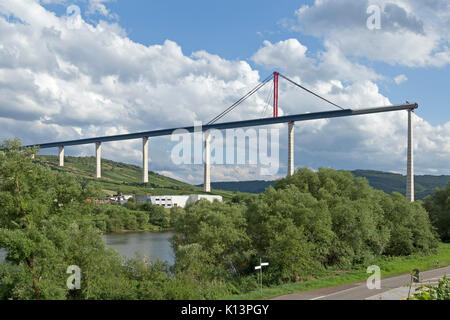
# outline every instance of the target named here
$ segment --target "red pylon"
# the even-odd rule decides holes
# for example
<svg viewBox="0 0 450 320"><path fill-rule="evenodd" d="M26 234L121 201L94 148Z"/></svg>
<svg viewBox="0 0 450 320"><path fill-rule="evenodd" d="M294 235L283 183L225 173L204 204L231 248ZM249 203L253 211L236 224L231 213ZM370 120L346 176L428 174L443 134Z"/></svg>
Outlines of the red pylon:
<svg viewBox="0 0 450 320"><path fill-rule="evenodd" d="M279 75L278 71L273 73L274 77L274 88L273 99L274 97L273 106L273 116L274 118L278 117L278 85Z"/></svg>

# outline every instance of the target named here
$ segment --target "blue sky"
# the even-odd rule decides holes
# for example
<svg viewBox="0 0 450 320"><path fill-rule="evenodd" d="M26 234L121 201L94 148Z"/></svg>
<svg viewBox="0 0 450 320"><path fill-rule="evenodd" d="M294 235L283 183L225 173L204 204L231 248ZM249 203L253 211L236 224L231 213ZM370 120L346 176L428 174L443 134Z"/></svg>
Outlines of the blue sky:
<svg viewBox="0 0 450 320"><path fill-rule="evenodd" d="M295 20L294 12L304 4L310 4L314 1L294 1L290 0L272 1L265 0L251 1L175 1L171 0L157 1L133 0L131 5L129 1L117 0L110 5L112 11L119 15L119 22L128 32L129 37L138 42L148 45L162 42L167 39L173 40L180 44L187 55L199 50L205 50L228 59L249 59L261 46L263 40L274 42L294 37L299 39L313 52L323 48L319 39L283 27L283 20ZM378 72L392 78L400 74L405 74L409 80L399 86L392 83L381 82L381 91L395 103L403 103L407 100L420 102L421 109L417 112L433 124L443 124L450 119L450 67L440 68L408 68L381 63L369 63ZM267 73L271 71L255 66L253 67Z"/></svg>
<svg viewBox="0 0 450 320"><path fill-rule="evenodd" d="M295 12L303 5L313 5L315 1L298 1L286 0L274 1L262 0L236 1L214 1L200 0L192 1L114 0L106 4L108 9L116 16L107 20L117 22L126 31L129 38L144 45L162 44L166 39L172 40L179 44L186 55L202 49L230 60L246 60L263 75L268 74L272 71L252 63L250 58L261 46L263 40L268 40L273 43L289 38L297 38L308 47L311 55L323 49L322 39L291 30L285 23L295 24ZM392 79L400 74L406 75L408 80L398 86L391 81L379 81L380 91L394 103L402 103L406 100L420 102L420 109L417 113L434 125L442 125L450 119L450 67L407 67L369 60L355 59L369 65L379 73ZM63 4L49 4L45 6L59 15L66 15L66 8L70 1ZM88 20L97 21L106 17L97 14L87 16ZM79 2L81 8L87 8L87 3Z"/></svg>
<svg viewBox="0 0 450 320"><path fill-rule="evenodd" d="M232 1L56 0L0 0L0 139L20 137L25 144L107 135L186 125L207 120L219 113L274 70L279 70L317 92L342 105L354 108L403 103L407 100L420 103L415 123L416 141L416 172L420 174L450 174L450 85L450 3L446 0L421 1L411 0ZM406 113L394 113L367 117L306 123L296 126L296 166L318 167L323 166L339 169L371 169L405 173ZM194 184L201 181L201 167L177 167L167 162L171 148L170 141L156 139L150 143L150 169ZM322 102L283 85L280 89L280 113L289 114L328 109ZM106 144L103 151L105 158L139 164L141 155L138 141ZM262 179L251 167L217 167L213 172L213 180ZM236 120L260 117L267 106L256 98L231 113L226 120ZM381 29L372 30L367 27L367 8L375 4L380 10ZM280 177L286 173L286 129L280 126ZM91 146L67 148L66 155L92 155ZM81 20L72 20L76 16L67 10L72 4L80 7Z"/></svg>

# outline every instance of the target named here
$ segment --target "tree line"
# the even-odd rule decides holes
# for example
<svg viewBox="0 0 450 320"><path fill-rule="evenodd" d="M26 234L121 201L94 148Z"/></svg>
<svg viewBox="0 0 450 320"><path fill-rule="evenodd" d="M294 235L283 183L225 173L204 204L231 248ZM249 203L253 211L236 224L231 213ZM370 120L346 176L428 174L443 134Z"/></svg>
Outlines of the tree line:
<svg viewBox="0 0 450 320"><path fill-rule="evenodd" d="M444 237L449 229L432 227L429 215L420 202L410 203L400 194L389 195L370 187L365 179L353 177L351 173L324 169L315 172L308 169L298 169L294 175L277 181L275 185L258 196L236 196L232 201L225 203L202 201L169 211L149 204L138 205L132 202L125 207L111 205L97 206L85 202L85 198L97 196L99 189L95 184L72 175L55 171L32 160L31 154L37 150L22 150L19 140L4 141L0 149L0 247L7 250L6 263L0 263L0 299L212 299L256 289L257 284L254 266L258 264L260 257L271 264L265 271L266 285L306 280L319 276L329 269L344 270L369 263L380 256L396 256L432 252L439 244L437 232ZM147 229L152 227L174 226L175 235L172 241L176 257L175 266L169 266L159 261L149 261L144 256L126 260L114 250L106 248L101 234L105 232L126 229ZM446 222L448 203L439 192L427 201L433 221ZM71 290L66 285L67 267L73 265L80 267L82 273L81 290Z"/></svg>
<svg viewBox="0 0 450 320"><path fill-rule="evenodd" d="M231 203L220 203L198 202L187 207L184 213L177 221L175 227L176 234L173 241L176 255L176 265L199 280L203 278L234 282L239 292L243 282L254 283L254 266L258 264L260 257L271 265L265 272L266 284L274 284L311 279L330 269L344 270L361 265L366 265L383 256L405 256L415 253L431 253L439 244L435 229L430 222L429 215L420 202L410 203L399 193L388 195L381 191L373 189L364 178L355 178L351 173L321 168L316 172L302 167L292 176L277 181L275 185L256 197L238 197Z"/></svg>

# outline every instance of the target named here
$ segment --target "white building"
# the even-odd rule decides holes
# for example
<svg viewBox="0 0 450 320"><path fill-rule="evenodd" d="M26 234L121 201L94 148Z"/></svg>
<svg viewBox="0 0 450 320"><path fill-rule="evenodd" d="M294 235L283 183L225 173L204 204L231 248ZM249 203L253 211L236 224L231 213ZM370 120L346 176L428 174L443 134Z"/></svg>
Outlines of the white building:
<svg viewBox="0 0 450 320"><path fill-rule="evenodd" d="M113 195L108 197L105 199L111 202L118 202L122 205L126 203L129 199L133 197L133 195Z"/></svg>
<svg viewBox="0 0 450 320"><path fill-rule="evenodd" d="M211 202L215 200L222 202L222 196L212 195L190 194L192 195L169 195L147 196L137 196L136 199L137 202L149 202L153 204L165 207L165 208L180 207L184 208L188 203L198 201L202 199L205 199Z"/></svg>

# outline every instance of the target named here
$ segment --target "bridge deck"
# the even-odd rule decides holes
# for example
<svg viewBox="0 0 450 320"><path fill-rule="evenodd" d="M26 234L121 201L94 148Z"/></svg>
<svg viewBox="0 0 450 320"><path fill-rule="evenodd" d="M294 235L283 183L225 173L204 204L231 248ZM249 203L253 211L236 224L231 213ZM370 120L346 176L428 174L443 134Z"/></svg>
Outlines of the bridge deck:
<svg viewBox="0 0 450 320"><path fill-rule="evenodd" d="M352 116L376 113L415 109L418 108L418 104L405 104L403 105L398 105L354 110L350 109L302 114L289 115L272 118L265 118L249 120L228 122L206 125L202 126L202 131L213 129L226 129L246 127L268 125L294 121L293 122L332 118ZM150 137L171 135L176 130L183 129L189 132L195 132L197 128L193 126L166 129L162 129L135 133L98 137L74 140L63 141L30 145L25 147L38 147L41 149L64 146L68 146L88 144L99 142L109 142L114 141L136 139L146 137Z"/></svg>

